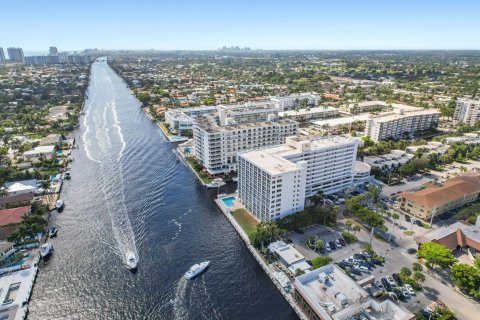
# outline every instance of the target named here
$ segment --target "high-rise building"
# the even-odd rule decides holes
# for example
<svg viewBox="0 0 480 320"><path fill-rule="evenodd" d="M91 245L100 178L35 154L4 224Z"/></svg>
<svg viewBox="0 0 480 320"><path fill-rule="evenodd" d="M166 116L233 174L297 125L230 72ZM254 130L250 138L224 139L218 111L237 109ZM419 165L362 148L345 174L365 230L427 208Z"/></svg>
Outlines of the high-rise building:
<svg viewBox="0 0 480 320"><path fill-rule="evenodd" d="M3 48L1 46L0 49L0 64L2 64L6 62L6 61Z"/></svg>
<svg viewBox="0 0 480 320"><path fill-rule="evenodd" d="M207 170L211 174L219 174L237 170L237 153L280 144L284 142L286 137L295 135L299 127L299 123L291 120L286 120L270 121L236 124L219 125L218 121L212 116L202 115L194 118L193 133L195 154L198 160Z"/></svg>
<svg viewBox="0 0 480 320"><path fill-rule="evenodd" d="M476 122L480 121L480 100L462 98L458 98L457 101L453 119L457 121L463 123L470 125L474 125Z"/></svg>
<svg viewBox="0 0 480 320"><path fill-rule="evenodd" d="M356 159L358 140L348 137L339 136L333 137L310 137L294 136L286 138L286 142L282 145L239 154L238 174L239 180L238 191L240 200L247 210L263 222L274 219L303 210L306 197L312 196L319 192L329 194L341 191L353 185L357 174L356 170L367 171L362 167L356 166Z"/></svg>
<svg viewBox="0 0 480 320"><path fill-rule="evenodd" d="M25 59L23 49L21 48L17 48L9 47L11 48L7 48L8 55L11 62L25 63Z"/></svg>
<svg viewBox="0 0 480 320"><path fill-rule="evenodd" d="M49 53L50 55L54 55L58 54L58 50L57 47L50 47L49 49Z"/></svg>

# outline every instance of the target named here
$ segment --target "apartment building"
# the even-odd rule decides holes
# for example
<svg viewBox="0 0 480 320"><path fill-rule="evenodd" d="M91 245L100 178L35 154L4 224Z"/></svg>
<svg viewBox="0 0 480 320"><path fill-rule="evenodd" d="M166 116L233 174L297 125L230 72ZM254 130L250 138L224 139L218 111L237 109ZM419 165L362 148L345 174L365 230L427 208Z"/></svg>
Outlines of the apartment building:
<svg viewBox="0 0 480 320"><path fill-rule="evenodd" d="M187 130L192 130L194 122L192 118L193 116L209 114L214 114L217 110L217 106L199 106L201 107L187 108L175 109L169 110L165 112L165 121L169 126L170 130L175 133L182 134Z"/></svg>
<svg viewBox="0 0 480 320"><path fill-rule="evenodd" d="M307 137L295 136L286 138L285 144L260 150L243 153L239 154L239 168L238 172L239 180L239 199L250 212L260 220L266 221L299 211L303 210L305 198L322 191L325 195L341 191L353 185L353 179L356 175L355 166L358 143L356 139L341 136L331 137ZM281 198L285 189L288 195L284 203ZM366 167L358 166L359 170L365 171ZM278 182L279 178L282 182L279 191Z"/></svg>
<svg viewBox="0 0 480 320"><path fill-rule="evenodd" d="M469 99L463 98L459 98L457 101L455 110L453 118L457 121L469 125L473 125L480 120L480 100Z"/></svg>
<svg viewBox="0 0 480 320"><path fill-rule="evenodd" d="M3 48L1 46L0 49L0 64L4 64L6 61L6 60Z"/></svg>
<svg viewBox="0 0 480 320"><path fill-rule="evenodd" d="M231 124L241 124L257 122L268 121L276 121L278 118L278 110L272 103L268 102L262 103L250 103L238 105L217 105L219 119L219 123L223 126Z"/></svg>
<svg viewBox="0 0 480 320"><path fill-rule="evenodd" d="M15 48L9 47L11 48L7 48L8 55L11 62L25 63L25 59L23 49L21 48Z"/></svg>
<svg viewBox="0 0 480 320"><path fill-rule="evenodd" d="M286 137L295 135L297 133L299 126L298 122L290 120L267 121L241 124L234 124L220 125L216 117L206 115L194 116L193 134L195 154L198 160L207 170L211 174L219 174L226 173L237 170L237 153L267 147L280 144L284 142Z"/></svg>
<svg viewBox="0 0 480 320"><path fill-rule="evenodd" d="M374 116L372 115L367 119L366 124L365 134L369 136L374 142L390 138L394 139L408 137L413 137L437 127L439 121L440 115L439 111L432 109L425 110L421 109L417 110L408 110L398 109L393 112Z"/></svg>
<svg viewBox="0 0 480 320"><path fill-rule="evenodd" d="M433 185L427 185L427 187L421 190L413 192L407 192L401 193L398 197L399 208L404 211L422 220L428 220L433 215L437 216L456 209L477 200L480 195L480 173L472 173L450 179L441 186Z"/></svg>
<svg viewBox="0 0 480 320"><path fill-rule="evenodd" d="M309 121L319 119L323 119L335 117L339 117L339 110L336 108L328 106L323 107L317 107L306 109L307 108L300 109L281 112L279 114L280 117L285 118L303 122L304 121Z"/></svg>
<svg viewBox="0 0 480 320"><path fill-rule="evenodd" d="M292 110L302 105L303 101L306 101L306 106L317 106L321 99L319 95L308 93L302 93L281 97L275 97L271 99L272 103L273 101L280 112L285 111Z"/></svg>

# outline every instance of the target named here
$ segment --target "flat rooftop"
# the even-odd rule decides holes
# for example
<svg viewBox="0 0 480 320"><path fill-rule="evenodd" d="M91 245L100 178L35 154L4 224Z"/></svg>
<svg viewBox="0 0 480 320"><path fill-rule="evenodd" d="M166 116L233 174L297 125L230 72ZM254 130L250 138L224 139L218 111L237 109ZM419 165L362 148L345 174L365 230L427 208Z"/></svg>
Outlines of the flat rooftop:
<svg viewBox="0 0 480 320"><path fill-rule="evenodd" d="M296 116L312 114L320 113L339 112L338 108L330 107L330 106L326 108L320 107L311 108L307 109L307 108L296 110L292 110L283 112L279 112L279 116L283 117L286 116Z"/></svg>
<svg viewBox="0 0 480 320"><path fill-rule="evenodd" d="M286 245L276 249L275 251L289 266L299 261L301 261L305 259L305 257L301 254L291 245Z"/></svg>
<svg viewBox="0 0 480 320"><path fill-rule="evenodd" d="M210 133L225 132L237 130L242 129L249 129L262 127L274 125L282 125L297 124L297 122L289 119L284 119L272 122L268 121L248 123L244 124L232 125L220 126L215 117L211 116L200 115L193 117L195 122L197 126L205 131Z"/></svg>
<svg viewBox="0 0 480 320"><path fill-rule="evenodd" d="M273 155L260 150L261 151L252 151L240 154L240 156L248 161L261 168L270 174L275 175L288 172L293 172L298 170L302 167L294 163L279 156Z"/></svg>

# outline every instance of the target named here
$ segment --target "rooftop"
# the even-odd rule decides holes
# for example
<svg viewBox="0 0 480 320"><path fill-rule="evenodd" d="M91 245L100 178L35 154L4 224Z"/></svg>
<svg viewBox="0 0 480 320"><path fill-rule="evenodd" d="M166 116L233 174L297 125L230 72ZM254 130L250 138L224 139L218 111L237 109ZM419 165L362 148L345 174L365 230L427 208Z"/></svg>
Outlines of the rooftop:
<svg viewBox="0 0 480 320"><path fill-rule="evenodd" d="M476 225L472 225L459 221L447 226L443 226L437 229L431 231L421 236L416 238L417 242L421 243L434 241L442 239L460 230L464 235L470 239L476 241L474 242L480 243L480 227Z"/></svg>
<svg viewBox="0 0 480 320"><path fill-rule="evenodd" d="M240 154L240 156L250 162L266 171L271 175L275 175L288 172L293 172L298 170L302 167L294 163L279 156L273 155L265 152L261 150L257 151L252 151Z"/></svg>
<svg viewBox="0 0 480 320"><path fill-rule="evenodd" d="M22 206L24 207L20 207L9 209L0 210L0 227L1 227L12 224L17 224L21 222L22 221L22 217L29 212L30 208L30 206Z"/></svg>
<svg viewBox="0 0 480 320"><path fill-rule="evenodd" d="M433 209L433 208L463 197L468 194L480 191L480 173L471 173L466 175L456 177L449 180L442 186L438 186L430 184L429 183L427 188L418 191L401 193L400 196L406 199L414 202L428 209Z"/></svg>

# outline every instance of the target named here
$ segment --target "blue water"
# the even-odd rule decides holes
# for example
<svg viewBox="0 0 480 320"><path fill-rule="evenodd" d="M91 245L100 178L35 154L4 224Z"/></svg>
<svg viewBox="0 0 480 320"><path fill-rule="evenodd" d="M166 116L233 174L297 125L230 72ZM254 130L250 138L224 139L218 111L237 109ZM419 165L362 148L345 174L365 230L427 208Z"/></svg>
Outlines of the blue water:
<svg viewBox="0 0 480 320"><path fill-rule="evenodd" d="M222 200L225 204L229 208L234 206L235 201L235 197L231 196L232 197L223 198Z"/></svg>
<svg viewBox="0 0 480 320"><path fill-rule="evenodd" d="M191 154L193 149L190 147L188 147L184 149L186 153Z"/></svg>

